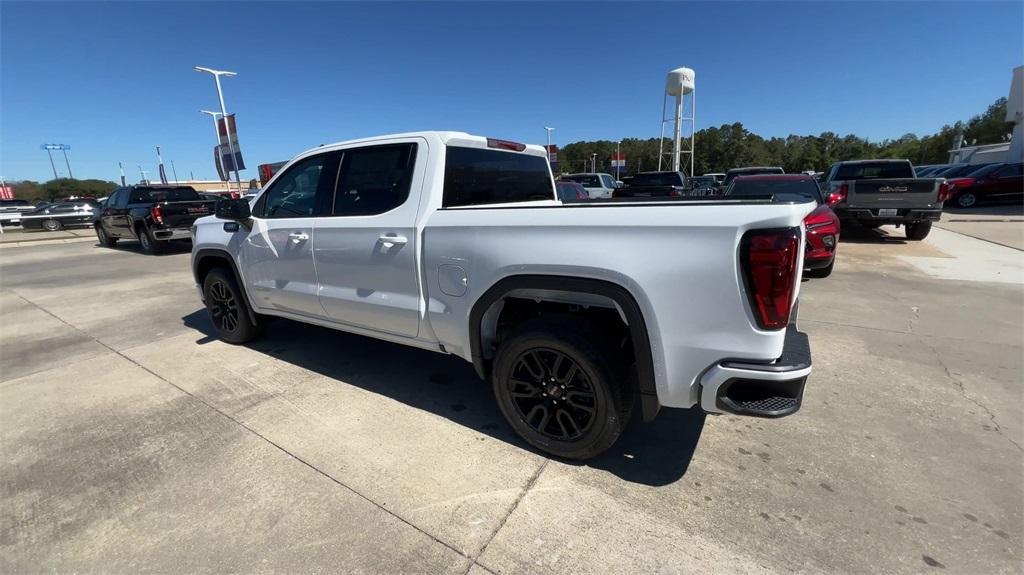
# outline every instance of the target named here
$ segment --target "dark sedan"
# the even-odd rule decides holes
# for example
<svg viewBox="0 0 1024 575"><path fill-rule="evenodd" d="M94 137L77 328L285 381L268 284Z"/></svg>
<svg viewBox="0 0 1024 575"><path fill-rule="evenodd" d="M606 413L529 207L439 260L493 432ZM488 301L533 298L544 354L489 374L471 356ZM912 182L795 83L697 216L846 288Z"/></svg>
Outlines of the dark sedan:
<svg viewBox="0 0 1024 575"><path fill-rule="evenodd" d="M100 204L94 200L85 200L70 202L61 202L42 206L22 216L21 223L23 229L41 229L51 231L56 231L66 227L83 226L91 226L94 218L100 208Z"/></svg>

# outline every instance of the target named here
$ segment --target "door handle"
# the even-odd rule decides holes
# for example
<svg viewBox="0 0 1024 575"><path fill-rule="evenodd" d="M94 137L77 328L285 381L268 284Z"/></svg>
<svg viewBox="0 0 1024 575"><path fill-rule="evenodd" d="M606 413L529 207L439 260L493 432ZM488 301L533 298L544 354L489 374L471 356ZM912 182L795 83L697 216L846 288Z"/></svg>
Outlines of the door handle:
<svg viewBox="0 0 1024 575"><path fill-rule="evenodd" d="M403 236L391 235L381 235L378 239L384 247L389 249L397 245L404 245L408 242L407 238Z"/></svg>
<svg viewBox="0 0 1024 575"><path fill-rule="evenodd" d="M288 236L293 243L298 244L307 241L309 238L308 234L301 232L291 232Z"/></svg>

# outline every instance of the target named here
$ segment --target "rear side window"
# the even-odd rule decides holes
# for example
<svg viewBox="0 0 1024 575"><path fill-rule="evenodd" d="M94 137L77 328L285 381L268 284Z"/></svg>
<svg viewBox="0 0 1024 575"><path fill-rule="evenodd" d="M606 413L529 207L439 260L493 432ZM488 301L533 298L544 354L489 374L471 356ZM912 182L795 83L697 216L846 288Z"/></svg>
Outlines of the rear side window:
<svg viewBox="0 0 1024 575"><path fill-rule="evenodd" d="M375 215L389 211L403 204L408 199L417 147L412 143L378 146L345 150L333 202L332 214L342 216Z"/></svg>
<svg viewBox="0 0 1024 575"><path fill-rule="evenodd" d="M866 162L862 163L840 165L833 179L842 180L909 178L914 177L914 172L909 162L883 162L875 163Z"/></svg>
<svg viewBox="0 0 1024 575"><path fill-rule="evenodd" d="M1021 176L1024 171L1024 164L1012 164L1004 167L998 171L995 175L997 177L1010 177Z"/></svg>
<svg viewBox="0 0 1024 575"><path fill-rule="evenodd" d="M184 187L180 188L137 189L131 193L130 203L142 203L172 201L191 201L201 199L197 192L191 188Z"/></svg>
<svg viewBox="0 0 1024 575"><path fill-rule="evenodd" d="M553 200L555 195L546 157L505 151L449 146L446 153L446 163L443 202L443 207L450 207L545 200Z"/></svg>

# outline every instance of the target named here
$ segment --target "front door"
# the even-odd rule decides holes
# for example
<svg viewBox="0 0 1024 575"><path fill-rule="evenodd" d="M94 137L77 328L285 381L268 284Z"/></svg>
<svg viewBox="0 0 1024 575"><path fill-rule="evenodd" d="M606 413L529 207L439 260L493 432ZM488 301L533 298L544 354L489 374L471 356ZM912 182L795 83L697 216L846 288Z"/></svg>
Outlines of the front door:
<svg viewBox="0 0 1024 575"><path fill-rule="evenodd" d="M333 190L338 153L321 153L298 161L272 183L254 204L251 228L242 244L240 259L241 272L251 299L257 308L279 310L303 315L320 316L324 313L317 294L317 276L313 258L314 221L318 211L317 195L321 189Z"/></svg>
<svg viewBox="0 0 1024 575"><path fill-rule="evenodd" d="M320 301L331 318L342 323L414 338L419 328L420 298L417 264L417 231L415 226L427 152L425 139L413 138L380 145L344 149L335 194L324 208L327 213L316 221L314 232L314 256L320 284Z"/></svg>

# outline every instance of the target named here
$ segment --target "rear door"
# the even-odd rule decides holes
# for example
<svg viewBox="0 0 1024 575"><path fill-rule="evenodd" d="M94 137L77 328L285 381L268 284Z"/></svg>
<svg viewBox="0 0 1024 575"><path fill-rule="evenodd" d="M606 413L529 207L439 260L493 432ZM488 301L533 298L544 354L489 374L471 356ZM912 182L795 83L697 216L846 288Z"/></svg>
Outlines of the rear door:
<svg viewBox="0 0 1024 575"><path fill-rule="evenodd" d="M130 196L134 192L132 188L122 188L117 192L115 197L108 201L108 208L104 213L103 217L107 230L112 236L128 238L134 235L130 228L130 223L128 217L128 210L127 206L129 202Z"/></svg>
<svg viewBox="0 0 1024 575"><path fill-rule="evenodd" d="M410 137L370 146L354 147L343 150L334 194L324 207L325 216L317 219L314 232L314 257L318 273L320 302L330 317L341 323L414 338L419 330L420 294L417 261L418 237L415 225L419 200L428 154L426 139Z"/></svg>
<svg viewBox="0 0 1024 575"><path fill-rule="evenodd" d="M253 207L251 228L241 245L239 263L245 284L257 307L317 317L324 316L317 292L317 278L313 255L314 221L319 212L318 198L333 191L339 154L334 151L310 156L296 162L277 178L263 193Z"/></svg>

